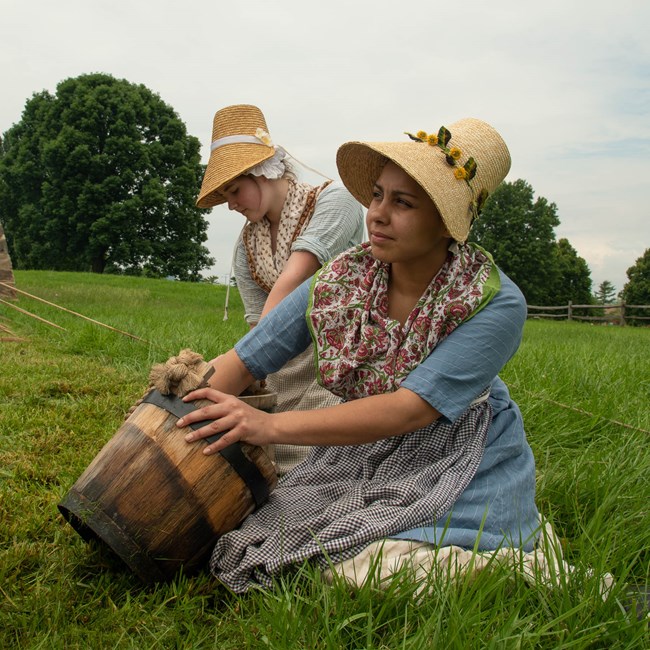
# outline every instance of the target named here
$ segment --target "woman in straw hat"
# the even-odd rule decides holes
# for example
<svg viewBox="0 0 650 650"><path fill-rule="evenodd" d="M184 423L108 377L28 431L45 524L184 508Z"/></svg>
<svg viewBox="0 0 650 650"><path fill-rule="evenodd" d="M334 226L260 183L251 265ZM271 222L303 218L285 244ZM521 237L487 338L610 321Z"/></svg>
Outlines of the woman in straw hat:
<svg viewBox="0 0 650 650"><path fill-rule="evenodd" d="M281 300L331 258L363 240L363 209L340 182L328 182L315 186L298 181L288 164L286 150L273 144L263 113L254 105L233 105L220 110L214 115L211 152L196 205L206 208L226 203L229 209L241 213L247 220L235 248L233 267L238 289L244 304L246 321L252 327ZM312 361L313 353L309 349L266 379L268 390L277 394L276 411L322 408L337 403L339 399L317 384ZM271 448L278 474L284 474L307 454L309 447L279 445Z"/></svg>
<svg viewBox="0 0 650 650"><path fill-rule="evenodd" d="M313 445L309 458L283 478L265 506L247 518L241 528L218 539L210 564L212 572L234 591L244 591L254 584L269 585L281 568L309 559L352 575L363 576L364 555L381 547L393 570L395 559L442 547L486 551L507 547L531 551L538 533L539 517L534 501L535 462L524 432L520 413L497 374L518 348L526 315L524 297L482 249L465 241L486 197L502 182L510 167L509 151L499 134L487 123L465 118L431 134L420 131L401 142L377 143L349 142L339 148L337 162L341 178L350 191L368 209L366 223L371 240L338 256L289 296L227 354L207 387L189 394L186 399L208 398L215 403L179 420L179 426L209 418L213 422L186 436L189 443L216 433L222 437L206 446L205 453L214 453L240 439L259 445L274 443ZM345 402L321 410L270 414L257 412L233 398L254 378L260 379L313 342L319 382Z"/></svg>

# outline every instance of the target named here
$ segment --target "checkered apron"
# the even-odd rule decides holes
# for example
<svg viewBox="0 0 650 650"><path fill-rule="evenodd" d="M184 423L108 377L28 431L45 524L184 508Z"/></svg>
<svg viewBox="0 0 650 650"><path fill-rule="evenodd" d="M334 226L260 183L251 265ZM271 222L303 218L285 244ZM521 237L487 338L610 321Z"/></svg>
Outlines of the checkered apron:
<svg viewBox="0 0 650 650"><path fill-rule="evenodd" d="M315 447L304 461L282 479L264 507L248 517L239 529L226 534L218 540L210 561L210 569L218 579L235 592L244 592L254 585L271 586L272 578L286 567L311 559L322 566L351 558L372 542L412 528L431 525L450 508L472 479L483 455L491 414L489 403L485 401L472 407L454 424L438 421L412 433L358 446Z"/></svg>
<svg viewBox="0 0 650 650"><path fill-rule="evenodd" d="M354 556L372 542L419 526L430 526L453 505L473 477L484 452L492 411L486 399L471 406L454 424L437 420L420 430L362 445L314 447L305 460L280 479L267 504L247 518L239 529L219 538L209 563L213 575L235 592L243 592L255 585L270 586L273 577L286 567L311 559L321 565L341 562ZM403 328L396 329L380 310L387 297L388 268L371 257L369 247L362 245L339 256L323 268L314 287L312 308L309 317L319 352L330 352L320 360L319 369L335 369L328 376L336 378L326 387L346 400L372 394L376 372L382 373L381 393L396 390L404 377L426 357L442 338L477 308L484 295L482 289L492 264L480 251L465 246L454 249ZM394 370L399 365L401 377Z"/></svg>

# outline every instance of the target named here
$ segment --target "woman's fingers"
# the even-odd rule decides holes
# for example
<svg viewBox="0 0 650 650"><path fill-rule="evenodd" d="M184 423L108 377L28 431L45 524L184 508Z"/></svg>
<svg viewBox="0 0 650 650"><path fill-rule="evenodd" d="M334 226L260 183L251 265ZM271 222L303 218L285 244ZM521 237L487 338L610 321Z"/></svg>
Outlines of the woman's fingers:
<svg viewBox="0 0 650 650"><path fill-rule="evenodd" d="M221 418L213 420L204 426L196 430L192 430L185 435L185 440L188 442L192 442L203 438L207 438L226 433L228 430ZM179 420L179 422L184 422L184 420Z"/></svg>
<svg viewBox="0 0 650 650"><path fill-rule="evenodd" d="M240 440L236 434L231 431L228 431L217 440L215 442L211 443L202 450L205 455L211 455L219 452L229 446Z"/></svg>
<svg viewBox="0 0 650 650"><path fill-rule="evenodd" d="M198 429L189 431L185 436L185 442L192 443L204 439L210 443L203 449L203 453L208 455L216 453L241 439L240 437L230 431L234 418L226 413L220 417L211 417L201 416L201 409L192 413L194 421L201 421L207 419L212 419L209 423ZM178 421L177 425L182 427L191 424L190 423L187 416ZM216 410L214 407L205 407L205 413ZM215 437L217 440L210 440Z"/></svg>
<svg viewBox="0 0 650 650"><path fill-rule="evenodd" d="M232 396L220 392L210 388L203 388L191 392L182 399L187 402L199 399L208 399L214 403L199 408L192 411L178 420L176 424L179 428L188 427L194 423L209 420L210 422L201 428L192 431L186 435L186 440L192 441L207 437L226 430L222 422L223 417L228 415L232 407L233 401L239 401Z"/></svg>
<svg viewBox="0 0 650 650"><path fill-rule="evenodd" d="M219 436L217 440L208 444L202 452L206 454L213 454L238 441L245 441L255 445L264 445L270 442L268 433L270 429L268 419L270 415L246 404L237 398L210 388L203 388L191 392L183 398L184 402L200 399L208 399L214 403L195 410L178 420L176 425L180 428L187 427L194 423L209 420L207 424L198 429L189 431L185 436L186 442L193 442L214 436Z"/></svg>
<svg viewBox="0 0 650 650"><path fill-rule="evenodd" d="M208 399L211 401L216 402L223 401L223 398L232 397L215 389L207 387L203 387L189 393L182 398L184 402L193 401L199 399Z"/></svg>

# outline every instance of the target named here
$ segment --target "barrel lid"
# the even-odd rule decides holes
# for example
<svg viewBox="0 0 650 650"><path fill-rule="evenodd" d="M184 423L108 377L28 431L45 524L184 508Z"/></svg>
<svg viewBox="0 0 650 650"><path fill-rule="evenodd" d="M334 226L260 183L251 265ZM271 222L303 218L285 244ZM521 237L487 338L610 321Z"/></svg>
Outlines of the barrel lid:
<svg viewBox="0 0 650 650"><path fill-rule="evenodd" d="M243 395L239 397L240 400L260 410L269 411L277 404L277 393L259 393L261 394L249 395Z"/></svg>

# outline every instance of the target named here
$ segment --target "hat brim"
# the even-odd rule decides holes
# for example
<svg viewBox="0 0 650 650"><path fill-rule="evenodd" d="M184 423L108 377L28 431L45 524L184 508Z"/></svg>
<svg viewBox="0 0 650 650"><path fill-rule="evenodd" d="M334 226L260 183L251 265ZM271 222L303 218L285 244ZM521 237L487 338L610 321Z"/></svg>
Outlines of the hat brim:
<svg viewBox="0 0 650 650"><path fill-rule="evenodd" d="M464 118L448 126L451 138L448 146L456 148L461 154L451 162L437 143L408 140L399 142L351 142L343 144L338 150L337 161L340 177L353 196L368 208L372 199L373 187L380 173L385 160L389 160L402 169L427 193L441 217L447 230L453 239L463 243L467 238L473 221L477 213L477 196L494 191L507 175L511 163L510 154L505 143L499 134L492 126L475 118ZM468 179L455 173L455 166L466 166L472 158L474 162L473 175Z"/></svg>
<svg viewBox="0 0 650 650"><path fill-rule="evenodd" d="M367 208L372 200L374 186L386 162L390 161L399 167L419 185L427 194L440 214L451 236L456 240L463 241L467 235L467 230L450 218L444 194L448 171L444 158L433 161L440 164L443 182L438 184L430 172L430 151L425 147L415 145L409 142L388 142L384 143L350 142L341 146L337 153L337 166L342 181L354 197ZM471 198L471 192L459 186L455 191L462 191L466 196L468 202ZM426 176L421 173L424 168L428 170Z"/></svg>
<svg viewBox="0 0 650 650"><path fill-rule="evenodd" d="M275 153L275 149L264 144L242 143L223 145L212 152L205 172L196 205L201 208L208 208L225 203L226 199L218 190L256 166L272 157Z"/></svg>

